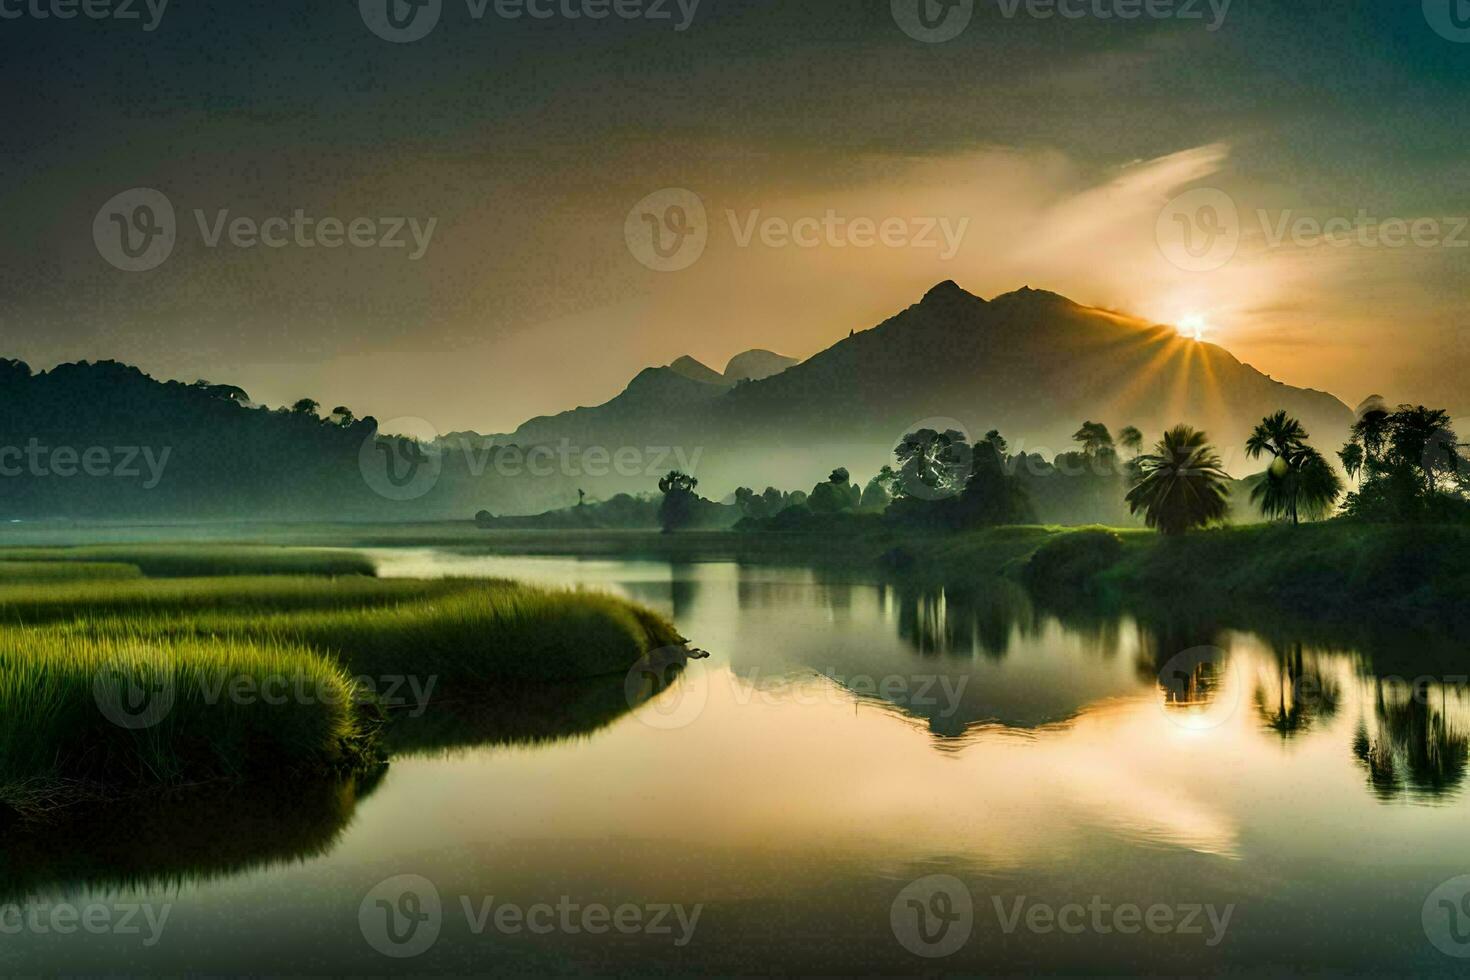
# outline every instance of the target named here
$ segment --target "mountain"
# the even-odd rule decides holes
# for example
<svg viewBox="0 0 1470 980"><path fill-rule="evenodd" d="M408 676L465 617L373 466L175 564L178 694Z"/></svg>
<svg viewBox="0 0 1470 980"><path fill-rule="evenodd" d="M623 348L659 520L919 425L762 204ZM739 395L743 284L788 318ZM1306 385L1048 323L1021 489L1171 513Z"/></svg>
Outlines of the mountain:
<svg viewBox="0 0 1470 980"><path fill-rule="evenodd" d="M754 349L735 356L728 363L723 377L732 384L744 381L763 380L778 374L800 362L796 359L787 357L766 350Z"/></svg>
<svg viewBox="0 0 1470 980"><path fill-rule="evenodd" d="M595 497L654 491L659 476L675 468L697 473L701 494L718 500L739 486L806 490L842 465L861 483L886 462L903 434L921 427L964 429L974 438L998 427L1015 450L1051 456L1074 447L1070 436L1084 420L1140 427L1151 445L1167 427L1183 421L1205 429L1237 477L1260 469L1242 453L1249 430L1263 416L1282 409L1302 420L1315 445L1329 456L1344 441L1354 413L1331 395L1277 382L1214 345L1185 338L1173 329L1027 287L986 301L947 281L881 324L854 333L802 363L762 350L734 357L722 374L690 357L640 372L620 395L603 404L530 420L507 436L456 434L423 447L378 434L376 421L261 408L242 390L227 384L162 382L116 362L66 364L39 374L18 361L0 361L0 519L91 518L427 519L536 513L577 503L579 489Z"/></svg>
<svg viewBox="0 0 1470 980"><path fill-rule="evenodd" d="M728 384L725 377L694 358L686 355L679 358L669 365L667 370L684 378L706 384L722 387Z"/></svg>
<svg viewBox="0 0 1470 980"><path fill-rule="evenodd" d="M1220 346L1183 337L1174 329L1115 312L1081 305L1055 293L1025 288L986 301L948 280L891 318L778 373L725 389L666 368L686 384L665 380L653 396L647 370L611 403L529 422L506 440L522 445L566 439L576 446L675 446L702 453L700 480L715 493L738 485L804 487L821 479L835 465L847 465L855 475L870 473L885 462L902 435L922 425L962 428L974 437L998 427L1014 449L1052 455L1075 447L1070 437L1084 419L1104 422L1116 432L1129 424L1142 429L1150 446L1168 426L1184 421L1208 431L1235 476L1260 468L1243 457L1248 430L1262 417L1281 408L1301 419L1319 447L1330 454L1345 438L1353 413L1331 394L1286 385L1237 360ZM756 361L754 351L731 362Z"/></svg>
<svg viewBox="0 0 1470 980"><path fill-rule="evenodd" d="M554 415L531 419L511 434L486 437L501 445L554 445L566 441L575 446L640 447L675 444L668 441L682 438L685 413L701 411L713 400L727 393L737 382L771 377L798 361L766 350L749 350L732 358L723 375L687 354L664 367L647 368L638 374L623 392L604 404L593 407L582 407ZM622 433L618 441L608 442L608 432Z"/></svg>

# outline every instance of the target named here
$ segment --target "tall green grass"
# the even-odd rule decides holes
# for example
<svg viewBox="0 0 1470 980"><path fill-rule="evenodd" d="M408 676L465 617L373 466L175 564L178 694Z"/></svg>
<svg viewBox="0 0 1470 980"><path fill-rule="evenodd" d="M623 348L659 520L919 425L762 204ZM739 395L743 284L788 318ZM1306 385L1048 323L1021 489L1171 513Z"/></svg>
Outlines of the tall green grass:
<svg viewBox="0 0 1470 980"><path fill-rule="evenodd" d="M371 759L384 715L366 684L408 678L420 681L400 693L449 690L462 699L500 684L561 682L622 675L649 649L683 642L671 623L648 609L603 594L551 590L492 580L405 580L249 577L0 584L0 811L44 810L54 803L151 785L175 785L232 777L331 771ZM168 710L153 718L148 695L166 697Z"/></svg>
<svg viewBox="0 0 1470 980"><path fill-rule="evenodd" d="M142 573L138 566L122 563L35 561L20 561L0 560L0 584L23 582L48 582L82 580L92 581L141 578Z"/></svg>
<svg viewBox="0 0 1470 980"><path fill-rule="evenodd" d="M368 750L372 729L359 709L354 681L340 665L305 648L262 641L175 639L164 645L136 637L61 635L48 630L16 629L0 634L0 787L0 795L19 802L37 786L59 781L115 787L179 783L271 772L322 771L360 763ZM242 677L258 685L269 678L281 678L287 696L251 697L235 686Z"/></svg>
<svg viewBox="0 0 1470 980"><path fill-rule="evenodd" d="M103 545L71 547L0 548L0 561L110 563L133 565L151 578L184 577L287 575L298 576L374 576L377 568L371 559L357 552L322 548L302 548L261 545L207 545L172 544L168 545Z"/></svg>
<svg viewBox="0 0 1470 980"><path fill-rule="evenodd" d="M79 618L173 616L222 610L245 617L304 609L336 609L389 604L453 594L464 589L464 583L451 580L427 580L351 578L331 579L304 577L236 577L226 578L147 580L59 581L42 584L0 582L0 624L57 622Z"/></svg>
<svg viewBox="0 0 1470 980"><path fill-rule="evenodd" d="M60 633L91 638L135 637L164 642L215 637L303 646L336 658L357 675L434 675L453 682L504 679L564 681L624 672L648 649L682 642L673 626L651 610L605 594L540 588L499 580L229 579L86 583L44 588L0 588L0 623L48 624Z"/></svg>

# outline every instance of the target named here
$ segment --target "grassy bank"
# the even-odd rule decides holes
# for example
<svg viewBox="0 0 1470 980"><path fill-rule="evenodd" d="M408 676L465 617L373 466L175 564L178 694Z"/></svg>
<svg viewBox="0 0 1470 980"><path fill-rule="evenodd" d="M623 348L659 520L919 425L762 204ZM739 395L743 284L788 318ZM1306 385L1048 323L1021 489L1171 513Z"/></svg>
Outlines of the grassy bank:
<svg viewBox="0 0 1470 980"><path fill-rule="evenodd" d="M0 563L24 563L35 571L41 564L53 565L52 574L64 576L77 565L98 564L133 566L137 574L152 578L183 577L288 575L293 576L373 576L377 572L370 559L353 551L249 544L226 544L204 545L180 543L176 544L135 544L56 547L0 548Z"/></svg>
<svg viewBox="0 0 1470 980"><path fill-rule="evenodd" d="M1077 592L1117 602L1186 602L1197 608L1257 605L1310 617L1365 619L1379 617L1446 624L1470 614L1470 527L1421 525L1399 526L1327 522L1300 526L1264 525L1227 527L1170 538L1146 531L1093 528L999 528L940 538L920 538L906 543L916 573L948 578L998 572L1047 592Z"/></svg>
<svg viewBox="0 0 1470 980"><path fill-rule="evenodd" d="M355 684L345 668L302 647L261 641L179 640L164 646L127 636L88 637L22 629L6 631L0 638L0 776L13 802L38 806L55 786L120 788L210 780L261 772L326 771L351 766L363 760L373 733L356 701ZM292 694L280 700L232 698L229 686L241 678L291 678Z"/></svg>
<svg viewBox="0 0 1470 980"><path fill-rule="evenodd" d="M493 580L254 580L151 582L158 592L77 587L64 606L32 592L23 603L0 594L0 616L50 623L51 631L86 637L135 636L166 644L212 637L297 644L331 657L357 676L413 675L438 678L442 683L481 682L499 679L562 681L624 673L646 650L682 642L672 625L650 610L601 593L553 590Z"/></svg>
<svg viewBox="0 0 1470 980"><path fill-rule="evenodd" d="M461 695L495 684L560 682L623 674L649 649L683 642L670 623L647 609L606 595L541 589L504 581L248 577L0 583L0 743L0 813L40 813L70 799L106 799L147 785L174 785L240 777L277 777L351 770L377 758L383 721L393 713L378 697L410 677L418 683L402 690Z"/></svg>

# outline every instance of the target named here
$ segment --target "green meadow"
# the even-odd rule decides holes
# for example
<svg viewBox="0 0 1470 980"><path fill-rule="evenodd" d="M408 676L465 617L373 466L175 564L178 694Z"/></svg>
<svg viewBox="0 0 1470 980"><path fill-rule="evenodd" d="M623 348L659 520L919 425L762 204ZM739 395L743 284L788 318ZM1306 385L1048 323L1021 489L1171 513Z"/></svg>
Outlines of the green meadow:
<svg viewBox="0 0 1470 980"><path fill-rule="evenodd" d="M420 700L449 691L460 703L501 684L538 688L623 674L649 649L683 642L670 623L651 611L608 595L537 588L500 580L390 580L341 570L363 568L357 557L320 552L212 546L191 557L186 547L78 549L41 554L0 552L0 593L0 814L42 815L71 800L110 800L142 789L222 780L356 771L379 763L395 716L424 713ZM208 568L208 576L173 577Z"/></svg>

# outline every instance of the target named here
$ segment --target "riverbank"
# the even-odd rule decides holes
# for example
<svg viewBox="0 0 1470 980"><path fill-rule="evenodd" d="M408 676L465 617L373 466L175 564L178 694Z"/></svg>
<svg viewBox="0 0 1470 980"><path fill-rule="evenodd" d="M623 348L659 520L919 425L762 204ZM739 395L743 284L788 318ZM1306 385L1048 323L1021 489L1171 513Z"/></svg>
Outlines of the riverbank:
<svg viewBox="0 0 1470 980"><path fill-rule="evenodd" d="M73 801L111 799L154 786L183 786L218 780L318 777L376 766L395 715L427 711L431 699L452 692L463 699L489 684L547 685L625 674L647 651L684 642L671 623L652 611L609 595L546 589L492 580L382 580L355 575L181 578L101 577L93 580L26 575L0 581L0 813L40 814ZM299 568L304 558L285 554L284 564ZM55 562L80 571L88 563Z"/></svg>

